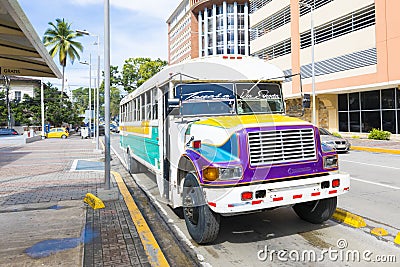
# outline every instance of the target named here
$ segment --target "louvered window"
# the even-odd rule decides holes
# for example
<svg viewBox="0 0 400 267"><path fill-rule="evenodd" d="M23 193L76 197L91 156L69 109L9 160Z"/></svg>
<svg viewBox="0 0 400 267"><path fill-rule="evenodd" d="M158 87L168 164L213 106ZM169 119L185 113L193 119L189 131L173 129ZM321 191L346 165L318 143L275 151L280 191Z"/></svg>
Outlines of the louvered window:
<svg viewBox="0 0 400 267"><path fill-rule="evenodd" d="M341 36L373 25L375 24L375 8L374 4L372 4L349 14L315 28L314 31L315 44L321 43ZM301 49L306 48L311 46L311 31L309 30L300 34Z"/></svg>

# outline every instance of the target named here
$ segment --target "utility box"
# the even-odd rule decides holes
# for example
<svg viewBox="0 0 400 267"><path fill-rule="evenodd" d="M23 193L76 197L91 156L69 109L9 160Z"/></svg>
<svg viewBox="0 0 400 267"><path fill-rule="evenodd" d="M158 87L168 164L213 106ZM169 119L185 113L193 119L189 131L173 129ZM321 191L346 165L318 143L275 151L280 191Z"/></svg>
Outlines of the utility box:
<svg viewBox="0 0 400 267"><path fill-rule="evenodd" d="M83 138L87 139L86 138L90 137L90 131L89 127L84 126L86 127L81 127L81 136L82 140Z"/></svg>

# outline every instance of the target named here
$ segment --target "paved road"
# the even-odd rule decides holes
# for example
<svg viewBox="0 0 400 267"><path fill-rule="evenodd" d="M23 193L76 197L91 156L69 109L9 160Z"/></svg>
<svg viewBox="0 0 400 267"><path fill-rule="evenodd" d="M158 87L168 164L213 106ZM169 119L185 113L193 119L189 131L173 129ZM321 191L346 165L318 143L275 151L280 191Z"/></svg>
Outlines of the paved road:
<svg viewBox="0 0 400 267"><path fill-rule="evenodd" d="M342 196L339 205L344 208L354 213L360 214L364 217L392 227L400 231L400 218L399 214L400 206L400 181L399 177L400 167L400 155L396 155L381 153L374 153L359 151L352 151L349 153L339 155L340 169L351 174L352 179L351 184L351 192Z"/></svg>
<svg viewBox="0 0 400 267"><path fill-rule="evenodd" d="M371 266L376 264L362 259L353 263L352 259L346 260L346 255L352 251L360 253L371 251L371 257L382 255L396 255L396 261L400 263L399 250L393 243L378 239L370 234L365 233L365 229L355 229L335 222L331 220L321 225L313 225L300 220L290 208L283 208L256 214L223 218L220 235L212 245L199 246L191 240L182 217L168 206L159 196L154 176L144 173L133 176L139 185L155 198L161 210L181 237L183 242L187 242L204 262L213 266L258 266L267 265L278 266L296 266L300 265L311 266ZM307 260L288 260L288 253L295 255L305 253L316 253L317 258L320 257L321 261L316 260L311 262ZM123 152L119 150L118 141L115 137L111 142L115 150L123 157ZM341 258L330 257L322 251L330 250L336 255L345 255ZM392 263L388 263L387 266L397 266ZM278 258L278 250L283 258Z"/></svg>

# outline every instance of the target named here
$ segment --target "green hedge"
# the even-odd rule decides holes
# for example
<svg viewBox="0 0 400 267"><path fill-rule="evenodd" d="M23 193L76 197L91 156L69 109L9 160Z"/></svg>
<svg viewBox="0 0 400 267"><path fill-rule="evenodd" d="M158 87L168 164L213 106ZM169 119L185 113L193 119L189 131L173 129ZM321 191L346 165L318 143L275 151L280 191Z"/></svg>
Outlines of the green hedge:
<svg viewBox="0 0 400 267"><path fill-rule="evenodd" d="M381 140L389 140L391 135L391 133L390 132L377 129L374 128L369 132L368 139Z"/></svg>

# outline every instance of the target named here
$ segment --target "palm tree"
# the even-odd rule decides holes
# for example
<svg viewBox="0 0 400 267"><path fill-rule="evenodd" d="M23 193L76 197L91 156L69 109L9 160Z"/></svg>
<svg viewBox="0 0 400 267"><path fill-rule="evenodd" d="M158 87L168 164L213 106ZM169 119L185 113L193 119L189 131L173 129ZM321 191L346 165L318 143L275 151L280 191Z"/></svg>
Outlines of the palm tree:
<svg viewBox="0 0 400 267"><path fill-rule="evenodd" d="M62 67L62 97L64 93L65 72L65 68L67 64L67 57L71 60L72 65L75 59L79 60L80 56L78 50L81 52L83 51L83 47L81 43L74 41L75 38L83 35L70 29L71 24L65 21L58 18L56 20L57 24L56 25L52 22L47 23L52 27L45 31L44 35L43 40L44 45L50 47L50 55L54 58L58 53L59 62Z"/></svg>

